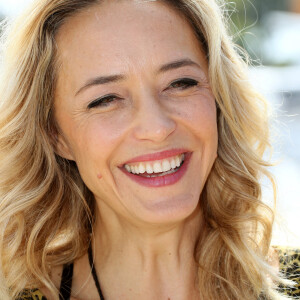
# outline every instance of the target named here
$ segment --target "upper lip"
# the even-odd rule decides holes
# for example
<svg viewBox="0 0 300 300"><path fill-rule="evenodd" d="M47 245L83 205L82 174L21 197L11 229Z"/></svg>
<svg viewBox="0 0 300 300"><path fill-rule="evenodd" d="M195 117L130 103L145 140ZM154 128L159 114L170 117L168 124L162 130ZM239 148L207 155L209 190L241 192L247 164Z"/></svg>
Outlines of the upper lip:
<svg viewBox="0 0 300 300"><path fill-rule="evenodd" d="M130 163L139 162L151 161L160 160L170 157L185 153L190 152L186 149L181 148L179 149L174 149L166 150L159 152L146 154L135 157L124 163L123 166Z"/></svg>

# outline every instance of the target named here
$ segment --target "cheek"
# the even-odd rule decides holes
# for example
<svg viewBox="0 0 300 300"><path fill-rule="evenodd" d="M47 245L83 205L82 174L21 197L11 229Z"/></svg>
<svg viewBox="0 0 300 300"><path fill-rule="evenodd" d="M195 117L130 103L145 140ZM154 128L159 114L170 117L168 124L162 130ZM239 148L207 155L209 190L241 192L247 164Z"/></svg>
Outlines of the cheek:
<svg viewBox="0 0 300 300"><path fill-rule="evenodd" d="M104 116L100 114L95 114L80 122L80 123L72 133L71 141L73 153L81 175L83 179L88 178L102 178L106 173L109 174L110 163L113 161L114 155L126 137L128 129L130 126L130 116L127 114L118 113L108 116Z"/></svg>
<svg viewBox="0 0 300 300"><path fill-rule="evenodd" d="M216 107L215 102L213 96L202 96L200 97L194 97L189 100L176 109L176 113L178 117L194 134L205 139L212 140L217 140L217 126Z"/></svg>
<svg viewBox="0 0 300 300"><path fill-rule="evenodd" d="M101 190L105 195L105 190L109 191L109 193L112 193L110 186L114 186L114 180L111 173L111 167L112 159L125 135L126 135L125 130L128 126L124 119L117 120L113 119L110 120L101 118L99 115L94 115L84 122L74 130L71 136L71 145L77 166L82 179L90 190L95 194L99 193L99 184L101 181Z"/></svg>
<svg viewBox="0 0 300 300"><path fill-rule="evenodd" d="M218 141L217 116L215 101L212 95L207 97L203 97L196 99L187 105L186 104L186 109L181 109L181 119L185 126L196 141L197 145L201 151L201 165L204 166L203 171L206 174L202 175L206 178L214 162L217 157Z"/></svg>

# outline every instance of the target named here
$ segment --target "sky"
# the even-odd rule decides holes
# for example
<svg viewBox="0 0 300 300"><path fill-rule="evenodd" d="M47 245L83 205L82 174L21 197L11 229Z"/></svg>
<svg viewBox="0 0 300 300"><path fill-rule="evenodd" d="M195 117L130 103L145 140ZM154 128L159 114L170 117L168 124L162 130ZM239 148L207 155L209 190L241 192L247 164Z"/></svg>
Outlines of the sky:
<svg viewBox="0 0 300 300"><path fill-rule="evenodd" d="M0 12L5 15L12 16L13 16L21 12L28 4L29 3L33 1L31 0L0 0Z"/></svg>

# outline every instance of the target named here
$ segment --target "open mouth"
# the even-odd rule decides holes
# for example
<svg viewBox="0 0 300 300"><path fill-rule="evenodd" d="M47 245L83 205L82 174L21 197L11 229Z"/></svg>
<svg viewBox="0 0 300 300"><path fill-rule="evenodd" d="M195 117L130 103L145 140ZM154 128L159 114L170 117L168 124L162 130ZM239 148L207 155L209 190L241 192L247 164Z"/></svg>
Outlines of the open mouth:
<svg viewBox="0 0 300 300"><path fill-rule="evenodd" d="M146 162L141 162L129 164L124 164L124 169L129 173L140 177L151 178L161 177L175 173L181 168L184 163L186 155L187 154L183 153L178 155L161 160Z"/></svg>
<svg viewBox="0 0 300 300"><path fill-rule="evenodd" d="M140 185L154 188L163 187L175 184L183 178L187 171L189 167L190 161L192 156L192 152L182 151L166 151L162 154L160 153L152 155L146 155L142 156L138 159L126 163L120 167L121 171L131 179Z"/></svg>

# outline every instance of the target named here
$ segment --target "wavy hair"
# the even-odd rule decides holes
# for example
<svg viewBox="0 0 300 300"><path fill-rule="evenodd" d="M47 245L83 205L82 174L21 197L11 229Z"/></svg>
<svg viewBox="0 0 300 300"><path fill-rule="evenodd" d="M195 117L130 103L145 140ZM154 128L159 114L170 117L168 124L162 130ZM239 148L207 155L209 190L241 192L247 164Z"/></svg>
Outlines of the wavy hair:
<svg viewBox="0 0 300 300"><path fill-rule="evenodd" d="M94 198L83 182L75 163L59 157L55 152L55 134L57 128L53 114L53 100L59 66L57 58L55 37L60 27L69 17L90 6L98 4L102 0L38 0L11 25L5 27L3 38L3 57L0 92L0 287L0 298L4 300L14 298L25 288L46 286L57 298L57 291L50 277L52 267L73 261L86 252L94 220ZM273 211L261 201L260 177L264 174L273 180L266 170L268 163L261 158L269 144L267 109L265 101L250 85L247 77L246 66L228 35L222 10L223 3L210 0L156 0L167 3L184 16L190 24L206 52L209 65L209 79L218 109L218 130L219 134L218 155L200 198L204 218L207 225L195 252L195 257L198 263L199 290L203 299L237 299L252 300L264 295L271 299L280 299L271 281L281 280L267 262L273 222Z"/></svg>

